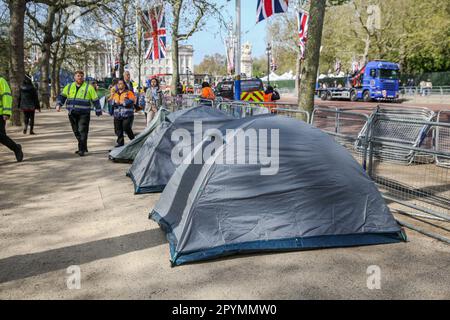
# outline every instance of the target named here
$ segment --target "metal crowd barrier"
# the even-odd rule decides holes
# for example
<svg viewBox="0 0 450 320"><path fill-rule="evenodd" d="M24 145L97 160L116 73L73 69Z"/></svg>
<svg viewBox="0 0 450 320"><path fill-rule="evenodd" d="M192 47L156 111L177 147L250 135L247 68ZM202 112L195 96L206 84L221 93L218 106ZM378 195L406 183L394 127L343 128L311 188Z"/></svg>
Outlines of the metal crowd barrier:
<svg viewBox="0 0 450 320"><path fill-rule="evenodd" d="M367 158L365 154L368 151L357 147L358 141L365 139L361 134L362 129L365 127L369 119L369 115L361 112L341 110L337 108L330 108L316 107L312 113L311 122L312 125L333 136L337 142L346 147L348 150L361 165L366 169L366 162Z"/></svg>
<svg viewBox="0 0 450 320"><path fill-rule="evenodd" d="M379 105L361 132L362 137L367 134L369 124L372 130L371 134L378 139L387 142L391 142L414 148L420 146L425 143L430 143L430 138L426 141L427 137L432 134L430 130L430 126L421 124L420 121L428 122L435 118L436 114L431 110L424 108L395 108ZM375 156L386 160L398 162L411 163L418 160L413 157L421 157L423 162L434 162L434 157L419 155L407 148L401 148L393 147L385 144L376 149ZM357 147L362 147L361 141Z"/></svg>
<svg viewBox="0 0 450 320"><path fill-rule="evenodd" d="M241 118L263 114L274 113L272 114L282 115L294 118L305 122L310 124L310 115L307 111L303 110L298 110L298 105L295 104L279 103L250 102L246 101L223 101L218 103L216 107L228 113L237 118Z"/></svg>
<svg viewBox="0 0 450 320"><path fill-rule="evenodd" d="M450 221L450 180L449 167L445 167L439 166L435 163L422 161L420 157L413 157L411 162L407 165L395 162L385 157L381 158L377 156L377 149L388 147L392 150L398 150L398 152L424 156L428 158L443 157L450 160L450 152L438 151L431 146L412 146L379 138L370 134L368 138L368 164L367 171L372 178L380 187L387 199L391 200L413 209L418 210L429 215ZM386 119L380 118L379 121L400 123L404 125L415 126L419 125L434 128L443 128L450 129L450 123L444 123L429 121L420 121L393 119ZM395 154L391 156L395 159Z"/></svg>
<svg viewBox="0 0 450 320"><path fill-rule="evenodd" d="M450 129L448 128L440 126L436 128L436 138L435 147L437 151L450 152ZM446 123L450 123L450 110L443 110L438 113L437 120L439 122ZM450 167L450 157L443 157L439 155L436 155L436 163L441 166L445 166Z"/></svg>
<svg viewBox="0 0 450 320"><path fill-rule="evenodd" d="M184 109L183 108L183 100L181 95L172 96L170 95L165 95L164 98L164 104L167 110L173 112Z"/></svg>
<svg viewBox="0 0 450 320"><path fill-rule="evenodd" d="M195 107L199 105L202 105L214 107L223 100L219 98L215 100L203 99L198 96L194 95L187 95L179 95L173 96L169 95L165 96L164 104L169 111L173 112L188 108Z"/></svg>
<svg viewBox="0 0 450 320"><path fill-rule="evenodd" d="M281 108L277 108L276 110L276 114L279 115L285 116L299 120L303 121L309 124L310 122L310 115L307 111L303 110L298 110Z"/></svg>
<svg viewBox="0 0 450 320"><path fill-rule="evenodd" d="M445 223L450 221L450 166L444 165L450 162L450 111L441 111L437 118L431 116L430 111L426 109L411 110L399 109L392 109L381 112L374 111L370 116L358 112L328 108L315 108L312 117L312 124L334 137L340 143L347 148L362 165L370 177L375 181L384 197L390 204L391 209L396 210L403 207L408 207L408 213L401 213L415 218L420 217L435 220ZM450 239L440 235L408 223L399 222L403 225L434 238L450 243ZM382 128L397 128L392 131L393 137L389 136ZM403 157L410 154L410 161L397 161ZM417 115L424 117L431 120L417 120ZM436 161L423 161L423 158L430 159L436 159ZM383 156L379 156L381 149ZM428 138L431 143L426 143Z"/></svg>
<svg viewBox="0 0 450 320"><path fill-rule="evenodd" d="M268 109L263 108L256 106L251 106L248 102L238 101L222 101L216 105L217 108L231 115L236 118L242 118L246 117L253 116L264 113L268 113Z"/></svg>
<svg viewBox="0 0 450 320"><path fill-rule="evenodd" d="M186 108L188 108L196 106L199 99L199 98L197 95L185 94L183 95L182 96L182 105Z"/></svg>
<svg viewBox="0 0 450 320"><path fill-rule="evenodd" d="M254 102L249 102L250 105L268 109L271 113L291 117L309 123L310 123L310 115L307 111L298 109L298 104L288 103L276 102L278 101L270 102Z"/></svg>
<svg viewBox="0 0 450 320"><path fill-rule="evenodd" d="M270 109L276 109L280 108L285 109L298 109L298 104L288 103L276 102L278 101L270 102L262 102L248 101L249 104L252 105L263 107Z"/></svg>
<svg viewBox="0 0 450 320"><path fill-rule="evenodd" d="M407 95L411 96L418 95L424 96L437 95L450 95L450 86L434 86L431 88L422 88L418 86L404 86L399 88L400 93L403 95Z"/></svg>

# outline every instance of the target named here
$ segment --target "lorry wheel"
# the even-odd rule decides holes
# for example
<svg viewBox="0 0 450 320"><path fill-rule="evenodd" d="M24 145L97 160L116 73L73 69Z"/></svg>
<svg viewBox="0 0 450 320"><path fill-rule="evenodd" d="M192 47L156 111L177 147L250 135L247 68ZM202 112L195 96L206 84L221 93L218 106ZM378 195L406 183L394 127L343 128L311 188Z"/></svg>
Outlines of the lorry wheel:
<svg viewBox="0 0 450 320"><path fill-rule="evenodd" d="M332 100L332 96L331 92L327 92L326 96L326 100L331 101Z"/></svg>
<svg viewBox="0 0 450 320"><path fill-rule="evenodd" d="M366 102L371 102L372 100L370 95L370 91L365 91L363 94L363 101Z"/></svg>
<svg viewBox="0 0 450 320"><path fill-rule="evenodd" d="M328 95L326 91L323 91L321 94L321 100L325 101L326 99L327 101L327 95Z"/></svg>
<svg viewBox="0 0 450 320"><path fill-rule="evenodd" d="M350 95L350 99L352 102L356 102L358 98L357 97L357 92L355 91L351 91Z"/></svg>

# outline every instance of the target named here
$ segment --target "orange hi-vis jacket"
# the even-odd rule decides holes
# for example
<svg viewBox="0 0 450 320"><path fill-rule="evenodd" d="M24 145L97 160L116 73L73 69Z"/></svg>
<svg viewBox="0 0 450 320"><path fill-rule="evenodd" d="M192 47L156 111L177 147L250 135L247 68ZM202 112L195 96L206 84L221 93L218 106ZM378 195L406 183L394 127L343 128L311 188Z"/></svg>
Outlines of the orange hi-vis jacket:
<svg viewBox="0 0 450 320"><path fill-rule="evenodd" d="M113 103L114 113L114 117L119 118L126 118L134 116L134 105L136 102L136 98L133 92L128 90L121 91L123 92L116 91L112 97Z"/></svg>
<svg viewBox="0 0 450 320"><path fill-rule="evenodd" d="M264 94L264 102L272 102L272 97L273 93L268 93L270 94ZM273 114L276 110L276 104L266 104L265 106L270 109L270 110Z"/></svg>
<svg viewBox="0 0 450 320"><path fill-rule="evenodd" d="M133 92L129 90L125 90L121 92L119 92L118 90L113 94L112 98L115 104L120 105L124 105L126 101L124 100L130 100L134 103L136 102L136 98Z"/></svg>
<svg viewBox="0 0 450 320"><path fill-rule="evenodd" d="M215 95L212 89L213 88L207 87L203 88L202 89L201 94L201 98L206 99L213 100L215 99Z"/></svg>

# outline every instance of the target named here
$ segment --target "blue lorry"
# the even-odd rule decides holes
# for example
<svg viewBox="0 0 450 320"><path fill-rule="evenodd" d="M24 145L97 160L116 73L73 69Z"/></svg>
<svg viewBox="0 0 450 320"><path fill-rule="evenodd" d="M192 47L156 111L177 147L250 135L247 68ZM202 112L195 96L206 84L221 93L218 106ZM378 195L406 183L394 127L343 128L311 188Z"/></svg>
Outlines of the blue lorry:
<svg viewBox="0 0 450 320"><path fill-rule="evenodd" d="M353 76L337 78L320 79L317 84L316 94L323 100L330 100L339 99L355 101L361 100L365 102L375 101L396 101L399 97L399 78L400 72L398 64L386 61L376 60L368 63L359 71Z"/></svg>

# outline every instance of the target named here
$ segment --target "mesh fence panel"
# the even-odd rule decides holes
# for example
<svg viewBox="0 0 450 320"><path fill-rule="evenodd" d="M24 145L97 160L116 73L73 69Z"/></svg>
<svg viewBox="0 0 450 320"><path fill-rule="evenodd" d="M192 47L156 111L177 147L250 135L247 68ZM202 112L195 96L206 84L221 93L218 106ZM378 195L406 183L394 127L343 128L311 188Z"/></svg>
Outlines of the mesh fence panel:
<svg viewBox="0 0 450 320"><path fill-rule="evenodd" d="M369 117L364 112L344 111L336 109L315 108L311 121L312 125L324 131L333 136L335 140L346 148L362 166L364 162L364 150L361 148L357 148L357 143L361 138L360 133L366 124Z"/></svg>
<svg viewBox="0 0 450 320"><path fill-rule="evenodd" d="M373 157L373 162L371 168L371 177L378 185L383 194L389 198L401 202L410 207L420 209L424 212L432 213L433 216L444 217L450 217L450 176L448 167L439 166L434 163L424 163L420 157L414 157L412 161L408 164L387 160L386 152L383 157ZM434 155L424 148L420 153L425 157L432 158Z"/></svg>
<svg viewBox="0 0 450 320"><path fill-rule="evenodd" d="M430 121L436 116L433 111L423 108L391 108L380 105L372 116L371 127L371 137L380 141L393 142L405 147L420 147L430 133L430 126L416 122ZM387 161L410 163L414 161L419 161L419 158L415 159L415 156L420 157L421 161L429 162L433 162L433 156L419 155L407 148L400 148L391 146L384 144L378 144L374 146L374 156L379 159L383 159ZM361 136L367 135L368 123L361 132Z"/></svg>
<svg viewBox="0 0 450 320"><path fill-rule="evenodd" d="M424 217L450 220L450 166L442 165L449 161L450 147L450 127L441 126L436 120L440 120L444 123L449 123L450 111L442 112L437 119L432 111L425 109L412 110L402 109L386 109L380 108L369 117L353 111L334 109L316 108L313 113L312 124L331 135L342 145L362 164L367 155L367 171L378 186L384 197L392 202L390 206L400 205L409 207L411 212L420 212ZM433 159L442 159L440 166Z"/></svg>
<svg viewBox="0 0 450 320"><path fill-rule="evenodd" d="M436 130L436 150L445 152L450 153L450 128L446 127L437 127ZM444 123L450 123L450 110L441 111L438 115L438 121ZM441 156L437 155L436 158L437 165L450 167L450 157Z"/></svg>

